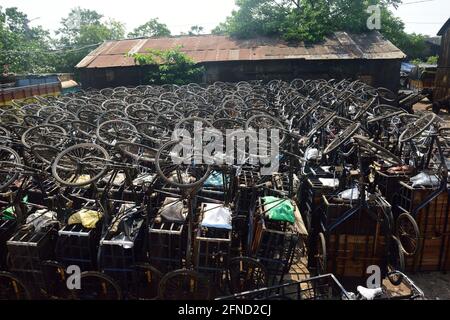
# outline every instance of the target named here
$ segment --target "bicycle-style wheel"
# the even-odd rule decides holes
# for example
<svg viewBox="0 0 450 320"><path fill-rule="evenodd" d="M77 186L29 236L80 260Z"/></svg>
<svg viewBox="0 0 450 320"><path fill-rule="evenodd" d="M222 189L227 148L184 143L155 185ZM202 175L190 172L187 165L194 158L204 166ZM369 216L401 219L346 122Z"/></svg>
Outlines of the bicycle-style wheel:
<svg viewBox="0 0 450 320"><path fill-rule="evenodd" d="M122 291L120 287L115 280L108 276L102 273L93 271L88 271L86 272L82 272L80 278L80 290L73 290L75 299L80 300L122 300Z"/></svg>
<svg viewBox="0 0 450 320"><path fill-rule="evenodd" d="M67 138L67 133L65 129L59 126L50 124L46 124L40 125L29 129L24 132L21 137L21 141L24 146L30 149L32 145L38 144L42 144L50 146L55 147L61 146Z"/></svg>
<svg viewBox="0 0 450 320"><path fill-rule="evenodd" d="M232 259L231 258L228 268L228 282L231 293L235 294L247 291L250 291L262 288L267 286L268 282L268 273L266 267L262 263L257 260L253 258L247 257L237 257Z"/></svg>
<svg viewBox="0 0 450 320"><path fill-rule="evenodd" d="M409 213L403 213L397 218L396 227L396 234L400 242L403 251L405 255L410 256L415 255L418 251L420 245L419 241L420 233L419 228L416 221Z"/></svg>
<svg viewBox="0 0 450 320"><path fill-rule="evenodd" d="M0 271L0 300L28 300L31 298L29 290L21 280L11 273L2 271Z"/></svg>
<svg viewBox="0 0 450 320"><path fill-rule="evenodd" d="M102 147L95 144L85 143L70 147L59 154L54 161L52 165L52 174L57 181L65 186L78 187L88 185L96 181L105 175L110 158L108 152Z"/></svg>
<svg viewBox="0 0 450 320"><path fill-rule="evenodd" d="M21 164L21 159L17 152L10 148L6 147L0 146L0 191L10 186L13 182L17 180L19 174L16 169L16 166Z"/></svg>
<svg viewBox="0 0 450 320"><path fill-rule="evenodd" d="M159 300L208 300L210 297L210 284L207 278L192 270L187 270L183 269L167 273L160 281L158 296Z"/></svg>
<svg viewBox="0 0 450 320"><path fill-rule="evenodd" d="M200 186L209 176L211 172L211 168L209 165L196 163L194 158L193 149L189 146L183 146L180 140L176 141L170 141L163 145L157 152L155 160L155 164L158 175L167 183L176 187L183 189L188 189ZM186 148L190 150L182 150Z"/></svg>

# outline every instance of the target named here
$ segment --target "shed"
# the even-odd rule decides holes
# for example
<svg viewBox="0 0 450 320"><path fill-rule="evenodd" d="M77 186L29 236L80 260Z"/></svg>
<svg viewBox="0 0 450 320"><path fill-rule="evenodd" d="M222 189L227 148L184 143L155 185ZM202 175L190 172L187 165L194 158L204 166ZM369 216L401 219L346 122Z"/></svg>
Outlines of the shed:
<svg viewBox="0 0 450 320"><path fill-rule="evenodd" d="M147 66L137 66L129 53L144 53L149 49L165 49L174 48L178 46L196 62L205 67L204 82L226 81L233 82L249 80L267 80L276 79L291 80L295 78L325 79L359 78L374 86L382 86L397 91L399 84L401 59L405 58L405 54L382 36L378 31L368 33L354 34L343 32L336 32L319 43L311 44L301 42L294 45L275 38L262 37L245 40L216 35L183 36L160 38L145 38L114 41L107 41L88 55L76 66L83 87L103 88L107 87L144 84Z"/></svg>
<svg viewBox="0 0 450 320"><path fill-rule="evenodd" d="M442 37L441 44L441 51L439 57L438 65L435 83L436 87L434 91L434 101L440 101L446 99L450 99L450 17L447 21L437 34Z"/></svg>

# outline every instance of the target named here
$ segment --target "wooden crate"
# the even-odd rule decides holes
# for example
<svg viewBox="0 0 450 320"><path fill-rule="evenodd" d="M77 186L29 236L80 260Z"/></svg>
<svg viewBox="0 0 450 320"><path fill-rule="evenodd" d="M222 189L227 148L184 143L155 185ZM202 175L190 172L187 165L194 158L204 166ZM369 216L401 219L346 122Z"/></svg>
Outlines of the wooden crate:
<svg viewBox="0 0 450 320"><path fill-rule="evenodd" d="M399 184L401 181L405 181L409 180L409 176L404 174L391 174L378 170L376 172L376 183L381 193L390 204L394 206L398 198Z"/></svg>
<svg viewBox="0 0 450 320"><path fill-rule="evenodd" d="M373 265L377 265L383 268L386 264L386 244L381 225L375 219L371 218L365 210L362 210L345 221L334 229L326 233L327 271L332 273L339 277L359 278L363 278L367 277L366 271L368 266ZM325 213L322 222L327 229L345 214L347 210L351 209L357 202L352 204L346 203L336 203L332 197L323 196L323 200L325 207ZM373 205L377 214L382 214L382 208L378 206Z"/></svg>
<svg viewBox="0 0 450 320"><path fill-rule="evenodd" d="M299 200L300 198L300 208L303 220L305 221L308 232L310 232L317 226L317 222L314 215L314 211L322 204L322 196L331 194L336 192L335 188L324 186L318 177L311 177L306 179L302 185Z"/></svg>
<svg viewBox="0 0 450 320"><path fill-rule="evenodd" d="M418 226L420 234L419 243L419 250L414 257L406 257L405 262L407 271L446 271L450 270L450 246L449 242L450 230L450 205L449 201L450 195L448 191L443 191L427 205L418 211L414 216ZM399 207L401 211L413 214L415 211L426 199L430 195L437 189L421 187L417 188L413 188L409 182L400 182L400 192Z"/></svg>
<svg viewBox="0 0 450 320"><path fill-rule="evenodd" d="M338 234L332 234L328 236L327 247L327 271L341 277L362 278L367 277L366 271L368 266L373 265L384 265L386 257L385 240L383 236L379 235L360 235Z"/></svg>

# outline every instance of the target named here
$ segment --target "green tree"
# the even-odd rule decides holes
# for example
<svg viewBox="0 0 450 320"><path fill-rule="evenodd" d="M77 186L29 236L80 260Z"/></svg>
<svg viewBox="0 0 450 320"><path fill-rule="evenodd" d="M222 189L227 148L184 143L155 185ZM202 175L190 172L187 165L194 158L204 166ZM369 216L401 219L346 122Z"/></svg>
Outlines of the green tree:
<svg viewBox="0 0 450 320"><path fill-rule="evenodd" d="M49 32L40 27L33 27L29 25L29 20L26 14L14 7L4 9L0 6L0 73L8 72L19 73L33 73L50 72L54 71L51 41Z"/></svg>
<svg viewBox="0 0 450 320"><path fill-rule="evenodd" d="M321 41L326 36L335 31L345 31L357 33L367 31L367 21L370 16L366 9L371 5L379 5L381 12L381 28L380 32L407 54L413 57L419 54L424 48L425 44L423 35L407 34L403 22L394 16L390 8L396 8L401 4L402 0L272 0L236 0L237 9L222 23L212 31L216 34L227 34L239 38L249 38L257 36L279 36L290 42L306 41L311 42Z"/></svg>
<svg viewBox="0 0 450 320"><path fill-rule="evenodd" d="M110 19L104 22L103 15L95 11L78 7L71 10L68 16L61 20L61 26L56 33L59 37L56 42L56 46L61 52L56 59L56 66L59 71L66 72L72 72L76 64L80 61L91 51L95 49L98 45L107 40L116 40L125 38L125 28L124 24L118 21Z"/></svg>
<svg viewBox="0 0 450 320"><path fill-rule="evenodd" d="M190 30L188 31L188 35L199 35L203 32L204 28L202 26L194 25L195 26L191 26Z"/></svg>
<svg viewBox="0 0 450 320"><path fill-rule="evenodd" d="M199 67L191 58L181 51L181 46L174 49L164 50L149 49L146 53L136 53L131 55L137 64L142 65L150 65L154 67L149 72L147 79L150 84L174 84L181 85L200 81L204 71L204 67Z"/></svg>
<svg viewBox="0 0 450 320"><path fill-rule="evenodd" d="M142 25L136 28L131 32L128 35L129 38L148 37L164 37L172 35L166 24L162 23L159 22L157 18L153 18L155 19L150 19L149 21Z"/></svg>

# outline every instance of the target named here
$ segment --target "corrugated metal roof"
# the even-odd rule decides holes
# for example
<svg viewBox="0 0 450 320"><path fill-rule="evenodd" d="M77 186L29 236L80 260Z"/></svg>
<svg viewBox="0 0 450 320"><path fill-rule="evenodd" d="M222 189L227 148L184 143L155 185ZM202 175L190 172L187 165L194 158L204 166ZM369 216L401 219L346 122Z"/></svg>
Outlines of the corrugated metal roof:
<svg viewBox="0 0 450 320"><path fill-rule="evenodd" d="M137 52L144 53L149 49L167 49L181 46L181 50L187 54L197 63L226 61L249 60L297 59L314 60L347 59L401 59L405 57L404 53L383 37L380 33L376 31L362 34L351 34L344 32L337 32L326 38L323 42L316 44L310 44L300 43L296 45L291 45L283 41L272 38L263 37L245 40L239 40L224 36L209 35L123 40L106 42L86 56L76 67L81 68L95 68L135 66L134 58L127 57L127 54Z"/></svg>

